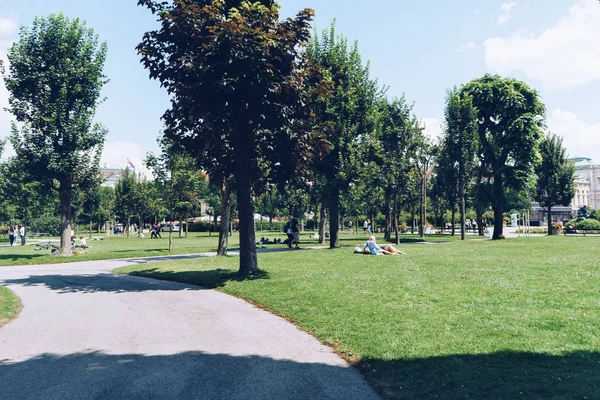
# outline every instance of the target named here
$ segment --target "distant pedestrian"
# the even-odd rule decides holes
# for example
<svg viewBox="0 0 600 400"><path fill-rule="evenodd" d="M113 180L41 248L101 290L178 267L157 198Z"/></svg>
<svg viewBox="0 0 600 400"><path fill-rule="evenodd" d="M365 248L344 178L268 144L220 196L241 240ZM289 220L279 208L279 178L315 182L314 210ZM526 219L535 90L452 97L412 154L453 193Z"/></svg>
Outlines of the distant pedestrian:
<svg viewBox="0 0 600 400"><path fill-rule="evenodd" d="M353 224L353 223L351 219L348 223L348 231L350 232L354 231L352 230Z"/></svg>
<svg viewBox="0 0 600 400"><path fill-rule="evenodd" d="M13 246L15 239L16 233L13 227L11 226L9 229L8 234L9 238L10 246Z"/></svg>
<svg viewBox="0 0 600 400"><path fill-rule="evenodd" d="M287 239L283 242L284 244L288 245L288 249L292 247L292 243L294 239L294 236L292 228L292 222L293 220L291 216L288 217L288 221L284 226L284 231L287 235Z"/></svg>
<svg viewBox="0 0 600 400"><path fill-rule="evenodd" d="M294 217L292 220L292 233L293 237L292 244L295 244L295 249L299 248L300 238L299 225L298 220Z"/></svg>
<svg viewBox="0 0 600 400"><path fill-rule="evenodd" d="M162 238L161 235L161 224L159 223L157 223L156 228L156 234L157 238Z"/></svg>
<svg viewBox="0 0 600 400"><path fill-rule="evenodd" d="M23 224L22 223L19 232L21 240L21 245L25 245L25 241L26 233L25 228Z"/></svg>
<svg viewBox="0 0 600 400"><path fill-rule="evenodd" d="M366 234L367 234L368 229L369 225L369 221L370 220L366 219L363 224L363 231L364 229L363 233Z"/></svg>

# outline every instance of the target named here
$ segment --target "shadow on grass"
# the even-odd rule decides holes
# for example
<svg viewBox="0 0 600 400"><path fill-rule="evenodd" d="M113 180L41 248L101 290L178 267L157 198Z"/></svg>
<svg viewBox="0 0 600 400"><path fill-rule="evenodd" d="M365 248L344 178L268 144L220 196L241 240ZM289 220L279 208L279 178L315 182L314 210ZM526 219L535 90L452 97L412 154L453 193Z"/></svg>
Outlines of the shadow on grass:
<svg viewBox="0 0 600 400"><path fill-rule="evenodd" d="M150 269L134 271L128 273L129 275L169 281L181 282L200 286L207 289L212 289L224 286L229 281L248 281L262 279L270 279L269 273L261 270L254 274L250 275L241 275L236 272L229 270L219 269L203 271L183 271L179 272L165 271L161 271L156 268L150 268Z"/></svg>
<svg viewBox="0 0 600 400"><path fill-rule="evenodd" d="M518 352L504 352L482 355L457 355L409 360L400 360L362 359L356 365L383 396L392 399L537 399L600 399L600 353L583 351L579 351L557 356L552 355Z"/></svg>
<svg viewBox="0 0 600 400"><path fill-rule="evenodd" d="M0 262L4 260L7 260L14 261L26 259L27 260L33 260L42 257L48 256L52 256L52 254L48 251L46 252L34 254L0 254Z"/></svg>
<svg viewBox="0 0 600 400"><path fill-rule="evenodd" d="M112 250L109 252L114 253L130 253L149 252L168 252L168 247L164 248L146 249L136 249L116 250Z"/></svg>
<svg viewBox="0 0 600 400"><path fill-rule="evenodd" d="M326 399L339 400L354 399L377 400L376 394L353 369L316 362L299 362L255 355L239 356L188 351L168 355L110 354L99 352L89 352L64 355L43 354L24 360L0 362L0 379L2 390L0 397L13 400L24 399L247 399L251 400L276 399ZM0 361L3 354L0 349Z"/></svg>

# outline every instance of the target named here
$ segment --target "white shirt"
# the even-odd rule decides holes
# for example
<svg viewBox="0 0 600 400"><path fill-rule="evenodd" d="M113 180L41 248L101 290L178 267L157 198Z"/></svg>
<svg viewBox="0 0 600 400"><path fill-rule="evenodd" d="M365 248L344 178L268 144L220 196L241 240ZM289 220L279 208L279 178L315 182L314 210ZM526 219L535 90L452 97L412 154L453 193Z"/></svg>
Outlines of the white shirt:
<svg viewBox="0 0 600 400"><path fill-rule="evenodd" d="M25 230L24 226L21 226L19 232L20 232L20 236L25 236Z"/></svg>

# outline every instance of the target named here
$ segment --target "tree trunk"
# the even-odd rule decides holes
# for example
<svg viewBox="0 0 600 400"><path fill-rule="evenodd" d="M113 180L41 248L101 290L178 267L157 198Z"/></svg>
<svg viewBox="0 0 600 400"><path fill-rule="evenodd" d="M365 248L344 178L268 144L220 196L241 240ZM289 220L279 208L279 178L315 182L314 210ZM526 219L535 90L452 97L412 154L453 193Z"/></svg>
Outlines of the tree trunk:
<svg viewBox="0 0 600 400"><path fill-rule="evenodd" d="M398 214L398 209L397 198L394 199L392 216L393 220L393 225L395 233L395 244L400 244L399 235Z"/></svg>
<svg viewBox="0 0 600 400"><path fill-rule="evenodd" d="M138 231L138 235L141 239L143 232L143 220L141 216L139 220Z"/></svg>
<svg viewBox="0 0 600 400"><path fill-rule="evenodd" d="M168 248L170 254L172 251L172 230L170 227L169 231L168 244Z"/></svg>
<svg viewBox="0 0 600 400"><path fill-rule="evenodd" d="M238 206L239 228L240 256L240 264L239 273L245 275L249 275L259 270L257 259L255 240L254 207L252 199L251 183L248 175L247 162L244 162L245 157L241 157L237 162L236 190Z"/></svg>
<svg viewBox="0 0 600 400"><path fill-rule="evenodd" d="M493 188L494 194L494 229L492 239L494 240L503 239L503 222L504 200L504 194L502 180L501 176L494 176Z"/></svg>
<svg viewBox="0 0 600 400"><path fill-rule="evenodd" d="M389 241L391 241L392 219L392 202L391 197L389 193L386 193L385 198L385 216L386 220L384 230L384 240Z"/></svg>
<svg viewBox="0 0 600 400"><path fill-rule="evenodd" d="M178 219L179 227L179 238L182 238L184 236L183 227L183 217L181 216L179 216L179 221Z"/></svg>
<svg viewBox="0 0 600 400"><path fill-rule="evenodd" d="M325 205L321 204L320 210L319 225L318 229L319 239L319 244L324 245L325 243L325 233L326 213L326 209Z"/></svg>
<svg viewBox="0 0 600 400"><path fill-rule="evenodd" d="M465 199L466 196L465 191L465 187L463 177L459 175L459 192L460 208L461 240L466 240L465 225L466 202Z"/></svg>
<svg viewBox="0 0 600 400"><path fill-rule="evenodd" d="M420 215L420 238L424 238L425 233L426 221L426 180L427 182L426 176L427 172L424 166L424 168L421 185L421 205L420 210L421 208Z"/></svg>
<svg viewBox="0 0 600 400"><path fill-rule="evenodd" d="M90 218L89 235L89 239L92 239L93 220L92 216L90 214Z"/></svg>
<svg viewBox="0 0 600 400"><path fill-rule="evenodd" d="M339 229L339 209L340 195L339 191L335 186L330 189L329 203L330 215L330 248L340 248L338 233Z"/></svg>
<svg viewBox="0 0 600 400"><path fill-rule="evenodd" d="M128 240L130 237L130 214L129 216L128 214L127 219L126 236Z"/></svg>
<svg viewBox="0 0 600 400"><path fill-rule="evenodd" d="M71 220L72 216L71 213L72 185L70 179L65 179L60 182L59 191L61 222L60 226L61 232L61 240L59 254L62 256L72 256L71 243Z"/></svg>
<svg viewBox="0 0 600 400"><path fill-rule="evenodd" d="M455 236L455 225L456 211L454 206L451 213L451 236Z"/></svg>
<svg viewBox="0 0 600 400"><path fill-rule="evenodd" d="M485 231L483 227L483 213L481 209L482 208L477 208L476 211L476 220L478 227L478 232L479 236L483 236L485 235Z"/></svg>
<svg viewBox="0 0 600 400"><path fill-rule="evenodd" d="M548 235L552 235L552 226L551 209L552 208L550 205L548 208Z"/></svg>
<svg viewBox="0 0 600 400"><path fill-rule="evenodd" d="M224 182L221 187L221 219L219 233L219 240L218 244L217 255L222 256L227 256L228 240L228 233L231 214L232 188L232 180L229 179Z"/></svg>

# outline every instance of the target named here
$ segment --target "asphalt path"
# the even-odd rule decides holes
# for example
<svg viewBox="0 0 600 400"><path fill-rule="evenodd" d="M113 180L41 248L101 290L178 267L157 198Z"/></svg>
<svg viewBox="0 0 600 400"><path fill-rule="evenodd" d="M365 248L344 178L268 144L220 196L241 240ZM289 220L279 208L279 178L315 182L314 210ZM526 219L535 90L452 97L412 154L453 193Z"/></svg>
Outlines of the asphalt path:
<svg viewBox="0 0 600 400"><path fill-rule="evenodd" d="M232 296L191 285L111 274L113 268L152 261L148 259L99 261L51 265L7 267L0 268L0 283L8 287L21 298L23 305L20 315L0 329L0 399L325 399L379 399L377 395L357 371L314 338L284 320Z"/></svg>

